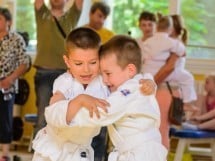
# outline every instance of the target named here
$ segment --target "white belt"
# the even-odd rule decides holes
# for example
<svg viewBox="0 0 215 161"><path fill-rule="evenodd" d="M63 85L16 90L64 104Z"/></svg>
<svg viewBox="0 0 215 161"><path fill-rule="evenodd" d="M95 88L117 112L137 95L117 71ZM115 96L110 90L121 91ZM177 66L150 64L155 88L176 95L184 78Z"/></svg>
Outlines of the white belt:
<svg viewBox="0 0 215 161"><path fill-rule="evenodd" d="M50 136L53 137L56 142L61 145L61 152L59 158L58 156L59 160L57 161L71 161L71 159L74 160L80 160L81 158L81 152L86 152L87 158L90 161L94 161L94 153L92 148L90 144L80 144L74 143L68 140L68 141L63 140L63 139L58 137L54 132L53 129L54 127L45 126L47 127L45 129ZM58 130L56 129L58 128L54 129L54 130ZM57 131L56 132L57 134Z"/></svg>

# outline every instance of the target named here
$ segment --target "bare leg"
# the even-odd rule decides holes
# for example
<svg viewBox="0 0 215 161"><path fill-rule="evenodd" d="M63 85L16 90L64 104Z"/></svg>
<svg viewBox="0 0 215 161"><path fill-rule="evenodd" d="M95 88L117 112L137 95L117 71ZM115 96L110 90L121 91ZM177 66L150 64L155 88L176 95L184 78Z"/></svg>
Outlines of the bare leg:
<svg viewBox="0 0 215 161"><path fill-rule="evenodd" d="M162 143L168 150L169 148L169 127L168 114L171 101L171 96L168 90L169 89L163 88L161 88L157 90L156 97L160 108L161 118L160 130L162 139Z"/></svg>

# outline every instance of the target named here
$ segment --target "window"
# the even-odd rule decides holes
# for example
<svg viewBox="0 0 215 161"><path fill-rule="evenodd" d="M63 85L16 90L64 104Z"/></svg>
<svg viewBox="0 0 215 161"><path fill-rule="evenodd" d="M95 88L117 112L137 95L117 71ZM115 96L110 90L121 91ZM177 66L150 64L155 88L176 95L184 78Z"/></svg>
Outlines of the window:
<svg viewBox="0 0 215 161"><path fill-rule="evenodd" d="M181 13L184 18L186 26L189 32L188 52L188 57L192 58L211 59L215 59L215 41L214 37L215 33L214 27L215 29L215 14L214 9L215 1L213 0L202 1L200 0L182 0L181 7ZM194 6L192 7L189 6Z"/></svg>
<svg viewBox="0 0 215 161"><path fill-rule="evenodd" d="M181 4L180 3L181 9L181 13L185 21L185 24L189 33L189 40L188 44L187 51L188 58L209 59L215 59L215 41L214 37L215 33L214 26L215 28L215 13L213 7L215 4L215 0L207 0L207 2L199 0L180 0ZM114 1L113 12L113 30L117 33L123 34L127 34L130 30L132 37L139 37L141 33L140 32L138 26L138 19L139 15L143 10L147 10L156 13L158 12L165 15L169 15L169 1L165 0L159 0L161 1L153 0L121 0L117 1Z"/></svg>
<svg viewBox="0 0 215 161"><path fill-rule="evenodd" d="M189 39L187 51L188 58L194 58L215 59L215 41L214 37L215 33L214 26L215 28L215 13L213 10L213 6L215 6L215 0L207 0L207 2L199 0L180 0L181 4L181 13L184 18L186 26L189 32ZM159 12L163 14L169 14L169 1L167 0L130 0L119 0L111 2L113 13L112 22L113 26L112 27L114 32L121 34L127 34L130 30L132 37L139 37L141 33L138 27L138 18L140 13L144 10L155 12L153 13ZM31 39L29 49L31 50L35 50L36 38L36 29L34 12L34 8L33 4L34 0L22 1L20 0L15 3L17 3L17 7L16 27L18 31L27 31L29 34Z"/></svg>
<svg viewBox="0 0 215 161"><path fill-rule="evenodd" d="M17 6L16 7L16 30L19 31L24 31L28 32L30 38L29 47L28 45L28 50L32 51L35 50L36 41L36 26L35 21L34 8L33 1L31 0L24 0L22 1L20 0L16 2Z"/></svg>
<svg viewBox="0 0 215 161"><path fill-rule="evenodd" d="M139 37L141 33L139 30L138 23L138 19L140 14L143 10L150 11L155 13L159 12L163 14L168 14L168 5L169 5L167 0L158 0L160 1L154 0L129 0L116 0L118 1L114 1L113 14L113 30L117 33L124 34L128 34L128 32L131 32L131 35L134 37Z"/></svg>

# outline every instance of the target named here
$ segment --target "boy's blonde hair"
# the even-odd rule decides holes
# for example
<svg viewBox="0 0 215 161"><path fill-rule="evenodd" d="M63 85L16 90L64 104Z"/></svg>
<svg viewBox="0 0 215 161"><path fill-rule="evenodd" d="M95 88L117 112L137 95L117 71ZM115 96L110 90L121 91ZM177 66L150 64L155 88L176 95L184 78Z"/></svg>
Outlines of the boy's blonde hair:
<svg viewBox="0 0 215 161"><path fill-rule="evenodd" d="M170 16L159 16L159 18L157 24L157 30L162 31L164 31L172 28L173 26L173 22Z"/></svg>
<svg viewBox="0 0 215 161"><path fill-rule="evenodd" d="M75 29L72 31L71 31L66 40L66 51L67 57L70 52L70 51L78 48L83 49L99 49L101 42L100 36L93 30L89 28L84 27L80 27L80 28Z"/></svg>
<svg viewBox="0 0 215 161"><path fill-rule="evenodd" d="M106 43L100 47L99 53L100 59L106 56L106 55L110 55L112 54L116 55L118 65L123 69L129 64L134 64L136 67L138 73L140 72L142 64L141 53L141 51L136 41L132 38L128 36L122 35L119 35L115 36Z"/></svg>

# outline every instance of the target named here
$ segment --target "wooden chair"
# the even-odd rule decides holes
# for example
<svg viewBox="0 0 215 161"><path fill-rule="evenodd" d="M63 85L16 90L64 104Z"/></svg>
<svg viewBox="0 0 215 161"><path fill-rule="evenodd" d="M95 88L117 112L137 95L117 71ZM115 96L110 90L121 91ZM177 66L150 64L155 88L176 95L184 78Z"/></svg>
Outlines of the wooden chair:
<svg viewBox="0 0 215 161"><path fill-rule="evenodd" d="M35 125L38 118L37 114L26 114L24 117L25 121L29 123L33 124L33 127ZM28 147L28 151L31 152L32 150L32 142L34 137L34 133L33 130L30 138L29 146Z"/></svg>
<svg viewBox="0 0 215 161"><path fill-rule="evenodd" d="M208 144L210 145L210 149L206 151L202 149L202 151L197 153L199 154L197 155L207 156L211 156L212 160L213 161L215 161L215 131L206 131L181 129L176 129L172 128L170 133L171 137L177 138L178 139L178 143L176 149L174 160L175 161L182 161L182 157L186 149L192 153L190 146L192 144L199 144L197 145L204 144Z"/></svg>

